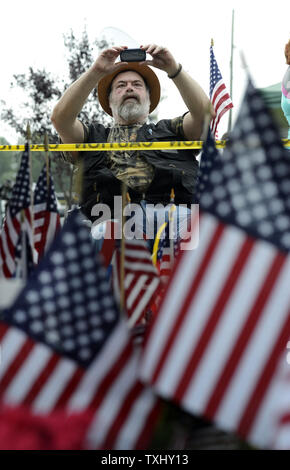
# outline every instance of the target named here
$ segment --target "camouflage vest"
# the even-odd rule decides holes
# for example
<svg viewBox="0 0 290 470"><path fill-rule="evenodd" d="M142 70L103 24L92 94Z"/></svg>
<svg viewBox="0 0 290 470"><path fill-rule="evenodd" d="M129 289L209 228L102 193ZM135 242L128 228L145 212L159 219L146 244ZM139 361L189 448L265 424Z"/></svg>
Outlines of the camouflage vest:
<svg viewBox="0 0 290 470"><path fill-rule="evenodd" d="M147 189L145 195L131 189L128 190L132 202L138 203L144 196L147 201L154 204L160 203L169 204L171 189L174 189L176 204L191 204L195 202L195 188L198 166L196 158L198 151L190 149L186 150L153 150L141 149L140 153L148 163L154 167L154 178L150 185ZM107 166L106 152L99 151L79 152L79 158L81 178L80 204L82 210L87 217L91 219L91 208L98 203L106 203L113 209L113 199L115 195L121 195L121 183ZM137 141L142 142L167 141L174 141L178 140L175 133L170 130L170 120L162 120L155 124L145 124L138 130ZM100 124L90 124L87 143L93 142L98 143L107 142L109 129Z"/></svg>

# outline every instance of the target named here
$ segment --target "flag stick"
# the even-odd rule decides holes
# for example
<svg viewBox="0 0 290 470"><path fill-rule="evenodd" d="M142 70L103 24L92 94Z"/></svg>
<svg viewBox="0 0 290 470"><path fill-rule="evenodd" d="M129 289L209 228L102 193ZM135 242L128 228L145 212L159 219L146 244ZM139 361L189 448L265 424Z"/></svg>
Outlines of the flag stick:
<svg viewBox="0 0 290 470"><path fill-rule="evenodd" d="M46 173L47 193L47 210L49 210L50 193L51 189L50 184L50 165L49 146L48 137L47 133L45 133L44 141L45 153L46 169Z"/></svg>
<svg viewBox="0 0 290 470"><path fill-rule="evenodd" d="M21 230L20 234L21 238L21 248L22 246L21 253L21 264L22 270L18 268L17 270L16 268L16 278L22 278L24 282L25 281L27 280L27 248L25 234L25 229L23 228L24 220L25 220L24 209L22 209L21 212Z"/></svg>
<svg viewBox="0 0 290 470"><path fill-rule="evenodd" d="M34 208L33 191L32 184L33 186L32 167L32 163L30 147L31 143L31 131L30 126L28 121L26 133L27 138L28 150L29 173L30 179L30 197L31 217L31 226L32 236L30 242L31 242L32 256L33 261L34 259Z"/></svg>
<svg viewBox="0 0 290 470"><path fill-rule="evenodd" d="M47 189L47 193L49 197L49 181L50 165L49 152L48 137L47 133L45 133L44 140L45 155L46 167L46 173Z"/></svg>
<svg viewBox="0 0 290 470"><path fill-rule="evenodd" d="M125 289L124 285L125 271L125 239L124 230L125 220L124 209L126 205L127 201L127 185L124 183L122 183L122 203L121 230L122 236L121 241L121 245L120 268L120 309L122 313L124 311L125 303Z"/></svg>
<svg viewBox="0 0 290 470"><path fill-rule="evenodd" d="M230 95L232 101L233 95L233 62L234 42L234 10L232 10L232 20L231 39L231 50L230 69ZM229 132L231 131L232 123L232 108L230 108L229 111L228 128L227 132Z"/></svg>
<svg viewBox="0 0 290 470"><path fill-rule="evenodd" d="M174 234L174 221L173 212L176 211L175 199L175 195L174 188L172 188L171 191L170 200L171 206L169 212L169 218L168 222L169 226L169 236L170 256L170 267L172 268L174 261L174 241L175 235L177 238L177 234L178 233ZM178 220L178 215L176 220L177 226L177 231L178 229L178 225L179 221Z"/></svg>

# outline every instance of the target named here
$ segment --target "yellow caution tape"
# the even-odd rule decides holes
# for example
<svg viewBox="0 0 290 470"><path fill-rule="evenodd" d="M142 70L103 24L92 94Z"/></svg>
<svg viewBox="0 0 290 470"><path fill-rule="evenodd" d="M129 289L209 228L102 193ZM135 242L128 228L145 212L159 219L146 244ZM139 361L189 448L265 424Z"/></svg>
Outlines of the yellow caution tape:
<svg viewBox="0 0 290 470"><path fill-rule="evenodd" d="M170 142L136 142L92 143L64 144L48 144L48 150L53 151L69 152L74 151L130 151L144 149L157 150L180 149L201 149L203 145L203 141L174 141ZM24 151L24 145L0 145L0 151ZM30 151L45 151L46 149L43 144L30 144Z"/></svg>
<svg viewBox="0 0 290 470"><path fill-rule="evenodd" d="M50 151L68 152L75 151L132 151L140 149L152 150L197 149L202 149L203 145L203 141L173 141L169 142L136 142L104 143L89 143L67 144L49 144L47 149L44 144L30 144L30 150L41 152L49 150ZM0 151L24 151L25 147L24 145L0 145ZM226 148L226 140L216 140L215 144L217 148ZM285 147L290 147L290 139L281 139Z"/></svg>

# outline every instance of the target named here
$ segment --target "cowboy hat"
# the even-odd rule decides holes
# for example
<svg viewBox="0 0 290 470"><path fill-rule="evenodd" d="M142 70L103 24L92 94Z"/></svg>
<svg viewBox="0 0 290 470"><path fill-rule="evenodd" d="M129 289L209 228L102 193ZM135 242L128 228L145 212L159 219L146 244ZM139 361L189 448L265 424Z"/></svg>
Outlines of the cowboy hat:
<svg viewBox="0 0 290 470"><path fill-rule="evenodd" d="M125 64L116 70L112 73L107 75L100 80L98 84L98 95L99 101L101 105L105 112L112 116L112 112L109 103L109 93L113 79L120 73L127 71L132 71L136 72L141 75L148 86L149 90L150 98L150 113L155 109L159 102L160 98L160 85L159 80L157 76L153 71L153 70L146 65L140 65L139 62L130 62L129 64Z"/></svg>

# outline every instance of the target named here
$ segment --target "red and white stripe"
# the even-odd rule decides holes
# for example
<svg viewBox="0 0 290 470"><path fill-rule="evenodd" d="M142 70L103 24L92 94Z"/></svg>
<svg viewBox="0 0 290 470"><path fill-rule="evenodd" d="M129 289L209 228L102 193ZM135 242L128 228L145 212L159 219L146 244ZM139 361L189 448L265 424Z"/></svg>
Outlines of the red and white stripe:
<svg viewBox="0 0 290 470"><path fill-rule="evenodd" d="M12 217L9 208L8 208L0 236L0 277L11 278L14 274L16 269L15 256L15 250L19 237L21 229L27 232L32 247L32 241L33 237L32 232L32 227L31 206L17 213L15 217ZM22 217L23 212L23 221L21 221Z"/></svg>
<svg viewBox="0 0 290 470"><path fill-rule="evenodd" d="M156 292L160 282L157 270L152 263L151 256L144 240L134 240L125 240L124 283L124 295L129 327L132 327L142 320L144 312ZM113 264L113 284L116 300L120 302L120 253L118 249L114 255Z"/></svg>
<svg viewBox="0 0 290 470"><path fill-rule="evenodd" d="M167 246L163 248L162 249L161 259L157 259L156 266L160 277L162 282L165 284L167 283L172 272L175 260L174 249L174 240L170 238L170 246Z"/></svg>
<svg viewBox="0 0 290 470"><path fill-rule="evenodd" d="M240 229L220 223L211 215L203 214L200 221L200 244L198 249L181 253L177 261L161 307L148 336L141 368L141 380L153 384L155 391L168 399L173 399L190 412L200 414L216 422L225 429L235 431L245 438L253 440L253 434L260 433L259 442L266 447L269 443L259 425L260 413L269 388L272 383L277 364L289 338L290 324L290 292L289 288L290 268L290 257L277 251L271 244L253 239Z"/></svg>
<svg viewBox="0 0 290 470"><path fill-rule="evenodd" d="M212 132L216 137L217 131L217 127L219 123L221 118L225 113L229 109L233 108L233 104L229 94L223 81L221 78L216 84L213 90L211 100L214 110L216 114L215 118L211 121L211 128Z"/></svg>
<svg viewBox="0 0 290 470"><path fill-rule="evenodd" d="M57 232L60 227L60 217L57 212L49 211L47 209L47 203L43 203L39 204L34 204L34 247L38 254L38 260L46 250L47 250L54 238Z"/></svg>
<svg viewBox="0 0 290 470"><path fill-rule="evenodd" d="M68 413L89 410L94 412L86 437L85 448L116 449L143 449L149 439L159 411L160 404L151 391L143 386L137 377L140 352L134 348L129 338L127 326L123 323L115 328L99 355L87 370L82 369L71 360L59 356L43 344L35 342L18 329L0 323L1 362L0 373L0 402L9 406L24 405L30 407L33 413L47 415L57 410L67 410Z"/></svg>

